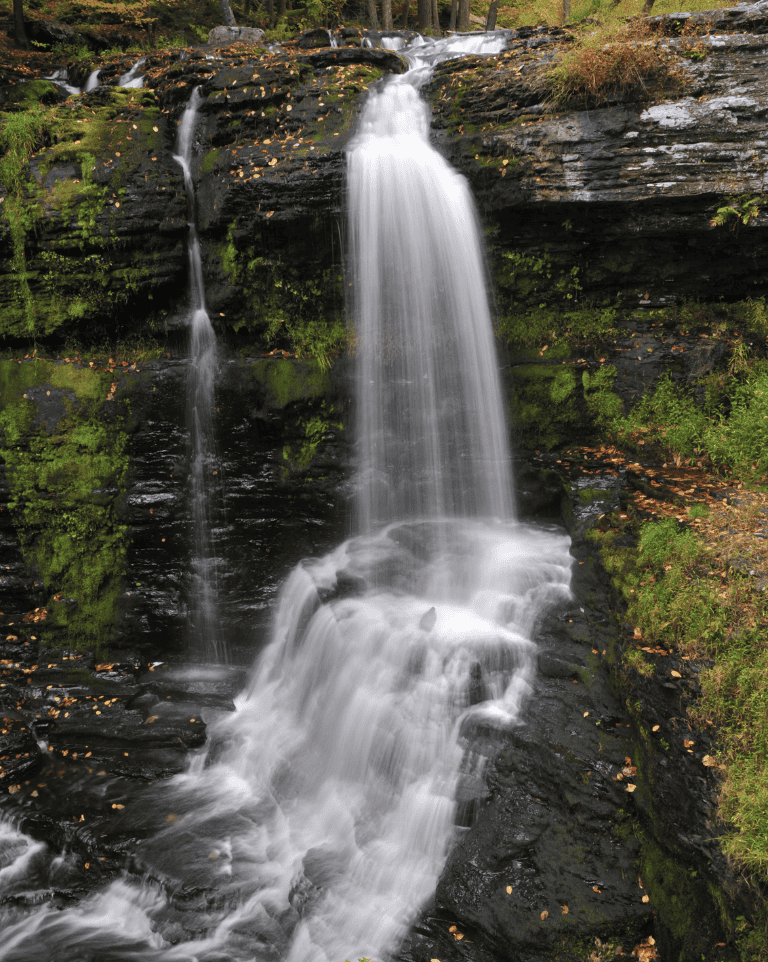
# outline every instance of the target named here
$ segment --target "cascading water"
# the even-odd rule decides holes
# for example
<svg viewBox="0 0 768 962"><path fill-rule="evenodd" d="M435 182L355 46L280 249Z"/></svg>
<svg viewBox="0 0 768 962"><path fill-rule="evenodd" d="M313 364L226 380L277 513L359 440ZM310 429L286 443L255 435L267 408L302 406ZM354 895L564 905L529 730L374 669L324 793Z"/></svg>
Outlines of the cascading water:
<svg viewBox="0 0 768 962"><path fill-rule="evenodd" d="M199 89L195 87L183 115L179 129L175 159L182 166L187 202L188 224L190 363L187 384L187 422L189 427L192 456L190 483L193 530L192 587L189 600L189 626L195 652L198 656L221 657L219 641L220 627L215 553L211 535L211 510L216 488L214 481L216 467L214 433L215 380L218 363L216 338L206 307L200 247L196 226L195 191L190 168L200 101Z"/></svg>
<svg viewBox="0 0 768 962"><path fill-rule="evenodd" d="M37 906L21 919L6 910L0 960L23 962L55 955L64 962L85 957L134 960L337 962L360 957L387 959L434 890L465 809L479 790L488 744L518 723L534 670L533 632L542 610L569 595L569 540L562 531L520 524L512 516L509 460L473 209L465 184L429 146L426 110L416 91L435 59L477 48L476 38L421 45L414 69L371 95L349 153L350 236L358 363L361 533L324 558L297 566L282 590L271 639L233 713L209 725L209 747L181 777L148 788L141 811L119 815L119 835L145 838L132 852L132 871L75 907L59 911ZM14 841L25 878L52 877L51 855L0 825ZM193 96L179 146L186 178L195 104ZM195 311L204 313L201 288Z"/></svg>
<svg viewBox="0 0 768 962"><path fill-rule="evenodd" d="M123 87L139 88L143 87L143 75L139 73L140 69L146 63L146 58L140 58L130 69L129 71L119 77L117 85Z"/></svg>

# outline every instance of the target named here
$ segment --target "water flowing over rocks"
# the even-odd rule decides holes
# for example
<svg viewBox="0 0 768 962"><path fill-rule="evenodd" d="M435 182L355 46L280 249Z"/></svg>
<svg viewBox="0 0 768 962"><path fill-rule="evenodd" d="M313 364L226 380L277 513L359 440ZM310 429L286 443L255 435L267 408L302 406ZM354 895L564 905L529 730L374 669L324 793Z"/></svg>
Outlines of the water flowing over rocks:
<svg viewBox="0 0 768 962"><path fill-rule="evenodd" d="M125 573L110 645L98 658L67 650L36 574L30 573L12 517L17 499L4 476L0 500L3 722L0 781L21 813L19 827L63 863L54 903L81 898L134 858L136 840L152 833L135 812L205 739L208 725L230 713L255 636L265 637L278 584L302 556L324 554L345 533L349 483L349 372L342 360L330 373L304 362L224 355L217 391L217 434L228 504L217 533L234 665L203 681L178 667L188 609L190 521L185 485L189 466L183 408L186 357L181 350L118 378L110 403L131 399L125 423L131 461L125 484L110 495L127 527ZM553 459L520 464L517 497L526 519L572 537L573 597L546 614L536 630L537 668L523 723L503 734L476 718L463 734L483 763L460 781L457 840L430 904L396 953L403 960L539 961L625 957L653 936L662 959L734 959L714 949L722 935L711 886L749 913L753 897L730 871L717 847L717 771L701 766L709 735L684 748L685 708L697 692L697 666L674 661L678 679L616 683L623 626L587 532L600 513L620 505L624 486L648 484L640 470L614 478L565 470ZM146 55L144 88L129 103L115 85L136 63L128 57L104 66L98 86L79 102L125 124L120 141L101 134L91 181L105 193L88 224L57 198L63 187L77 194L85 176L81 154L42 153L30 165L39 217L27 248L30 291L41 309L69 297L84 275L66 273L86 255L102 257L104 288L120 306L93 297L79 314L62 315L48 333L124 332L145 316L168 331L184 325L178 298L187 276L187 221L182 174L172 157L177 125L194 87L202 94L192 174L210 320L229 343L262 334L270 322L263 307L276 265L294 268L323 290L316 322L340 313L345 300L340 281L344 154L370 84L405 67L396 52L358 47L353 45L269 50L265 43ZM767 3L716 12L652 19L670 50L683 50L682 25L707 25L700 62L682 61L679 86L667 92L641 91L597 108L548 113L540 74L567 41L560 29L509 31L507 53L441 64L428 87L435 143L469 180L486 226L493 229L492 252L541 250L581 268L586 294L650 308L686 296L735 298L766 293L765 213L737 232L708 225L723 196L763 192ZM716 342L676 357L687 335L675 333L662 350L650 325L628 320L608 359L619 368L614 390L629 403L666 372L692 385L724 360ZM54 371L28 389L50 434L79 397ZM323 604L352 607L375 578L351 562L317 589ZM301 866L287 931L337 870L316 853ZM175 895L163 931L191 916L216 886L168 879L162 882ZM15 302L10 229L2 220L1 308ZM696 939L678 926L668 904L682 891L701 923ZM402 530L397 563L430 556L423 533ZM638 733L646 719L658 719L663 754ZM549 358L512 357L508 370L555 365ZM483 672L471 668L467 698L483 700ZM2 823L14 853L29 844ZM578 496L587 486L604 492L586 504ZM417 627L427 634L435 627L426 609ZM264 922L275 945L282 937L272 919ZM54 282L47 267L52 253L61 259ZM54 650L37 644L49 627ZM320 446L308 425L321 418ZM20 337L25 329L16 318L7 331ZM128 869L141 874L143 854ZM73 608L66 596L49 604Z"/></svg>

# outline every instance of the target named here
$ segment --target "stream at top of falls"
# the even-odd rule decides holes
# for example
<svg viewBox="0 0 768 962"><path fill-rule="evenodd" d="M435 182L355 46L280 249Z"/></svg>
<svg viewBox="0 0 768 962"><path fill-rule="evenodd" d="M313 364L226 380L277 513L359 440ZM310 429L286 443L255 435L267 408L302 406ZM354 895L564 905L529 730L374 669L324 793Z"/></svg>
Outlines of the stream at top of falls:
<svg viewBox="0 0 768 962"><path fill-rule="evenodd" d="M496 52L503 41L489 36L422 42L403 49L413 68L371 92L348 152L349 254L357 351L358 533L326 556L298 564L281 590L268 646L260 656L233 712L208 718L208 742L182 775L148 786L138 803L115 812L112 831L127 856L121 875L75 904L60 908L47 903L78 857L28 838L10 818L0 822L4 859L0 864L2 961L156 960L329 962L389 958L433 894L452 843L465 827L472 800L480 798L491 736L522 723L535 676L535 629L542 612L569 597L570 540L561 528L522 524L514 517L510 461L476 215L466 183L429 144L428 108L418 93L436 61L465 53Z"/></svg>

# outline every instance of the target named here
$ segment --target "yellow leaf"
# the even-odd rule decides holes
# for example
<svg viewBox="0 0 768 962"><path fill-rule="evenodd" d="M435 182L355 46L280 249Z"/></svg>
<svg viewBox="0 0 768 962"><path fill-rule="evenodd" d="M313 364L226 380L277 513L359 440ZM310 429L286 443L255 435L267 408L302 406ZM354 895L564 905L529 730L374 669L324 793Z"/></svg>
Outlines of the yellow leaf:
<svg viewBox="0 0 768 962"><path fill-rule="evenodd" d="M684 739L684 747L688 749L689 748L690 748L695 744L694 740L690 739Z"/></svg>
<svg viewBox="0 0 768 962"><path fill-rule="evenodd" d="M641 901L644 903L648 903L649 901L649 897L646 893L644 896L643 894Z"/></svg>
<svg viewBox="0 0 768 962"><path fill-rule="evenodd" d="M464 937L463 933L457 932L454 935L454 939L457 941L462 941Z"/></svg>
<svg viewBox="0 0 768 962"><path fill-rule="evenodd" d="M656 724L658 725L653 726L652 731L655 732L659 730L660 729L660 725Z"/></svg>
<svg viewBox="0 0 768 962"><path fill-rule="evenodd" d="M675 670L671 670L670 674L672 675L670 676L677 678L682 678L681 673Z"/></svg>
<svg viewBox="0 0 768 962"><path fill-rule="evenodd" d="M120 810L124 809L125 806L123 804L113 803L111 807L115 810Z"/></svg>
<svg viewBox="0 0 768 962"><path fill-rule="evenodd" d="M547 910L545 910L541 913L540 917L542 921L546 919L547 918L549 914Z"/></svg>
<svg viewBox="0 0 768 962"><path fill-rule="evenodd" d="M506 893L509 895L511 895L513 891L513 887L510 885L509 884L506 888Z"/></svg>
<svg viewBox="0 0 768 962"><path fill-rule="evenodd" d="M593 886L593 891L599 894L601 894L601 889L596 885Z"/></svg>
<svg viewBox="0 0 768 962"><path fill-rule="evenodd" d="M636 785L629 782L626 786L626 791L630 793L634 792L636 789Z"/></svg>
<svg viewBox="0 0 768 962"><path fill-rule="evenodd" d="M569 912L569 908L567 905L563 905L562 908L562 914L566 916Z"/></svg>
<svg viewBox="0 0 768 962"><path fill-rule="evenodd" d="M702 760L702 764L706 767L715 767L717 764L716 760L710 755L705 755Z"/></svg>
<svg viewBox="0 0 768 962"><path fill-rule="evenodd" d="M145 723L148 723L146 724L152 723L157 720L159 716L151 716L147 718Z"/></svg>
<svg viewBox="0 0 768 962"><path fill-rule="evenodd" d="M452 925L448 928L449 933L456 933L457 931L457 927L456 925Z"/></svg>

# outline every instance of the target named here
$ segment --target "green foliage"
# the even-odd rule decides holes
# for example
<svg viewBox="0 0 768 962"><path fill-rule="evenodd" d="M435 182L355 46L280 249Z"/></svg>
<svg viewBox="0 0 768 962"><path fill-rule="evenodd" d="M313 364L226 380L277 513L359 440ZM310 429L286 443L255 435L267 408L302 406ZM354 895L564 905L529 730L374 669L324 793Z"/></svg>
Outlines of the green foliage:
<svg viewBox="0 0 768 962"><path fill-rule="evenodd" d="M603 365L594 374L584 371L582 375L582 381L584 396L589 414L598 426L610 425L621 415L623 408L621 400L618 396L614 394L612 389L617 373L616 367L610 365Z"/></svg>
<svg viewBox="0 0 768 962"><path fill-rule="evenodd" d="M614 335L616 328L617 312L614 307L581 302L582 285L579 278L580 270L576 265L559 263L549 252L523 253L512 251L501 251L497 263L495 278L503 311L496 325L496 334L514 347L528 347L593 342Z"/></svg>
<svg viewBox="0 0 768 962"><path fill-rule="evenodd" d="M524 446L551 449L559 445L580 421L580 413L576 404L575 392L577 383L575 373L568 367L558 365L529 364L516 367L513 372L512 388L513 406L511 420L519 434L519 440Z"/></svg>
<svg viewBox="0 0 768 962"><path fill-rule="evenodd" d="M323 400L315 412L299 419L298 426L303 435L302 441L298 444L286 444L283 448L282 455L285 463L284 476L288 475L290 471L304 471L310 466L321 444L332 430L344 431L344 424L339 420L330 420L336 416L335 406Z"/></svg>
<svg viewBox="0 0 768 962"><path fill-rule="evenodd" d="M762 476L768 474L768 373L761 364L756 364L742 371L741 378L731 376L724 385L721 380L710 382L707 401L704 406L699 406L689 391L675 385L669 376L662 376L654 392L647 394L627 416L606 416L600 421L614 439L630 446L639 435L646 441L657 445L670 456L694 462L699 458L718 468L734 470L750 470Z"/></svg>
<svg viewBox="0 0 768 962"><path fill-rule="evenodd" d="M762 196L755 196L751 194L744 194L737 197L732 196L727 198L717 209L715 214L710 221L711 225L715 227L730 225L730 229L735 232L742 226L747 226L758 217L764 204Z"/></svg>
<svg viewBox="0 0 768 962"><path fill-rule="evenodd" d="M38 103L22 112L6 115L4 123L0 130L0 149L3 153L0 163L0 182L6 190L5 202L2 206L2 214L9 226L12 244L12 270L18 286L18 294L27 334L31 336L35 334L35 316L27 269L26 246L27 233L33 225L38 212L27 204L27 163L33 152L41 146L49 132L50 124L50 113Z"/></svg>

